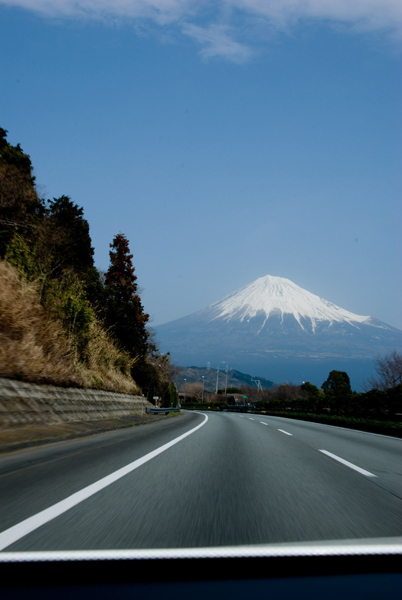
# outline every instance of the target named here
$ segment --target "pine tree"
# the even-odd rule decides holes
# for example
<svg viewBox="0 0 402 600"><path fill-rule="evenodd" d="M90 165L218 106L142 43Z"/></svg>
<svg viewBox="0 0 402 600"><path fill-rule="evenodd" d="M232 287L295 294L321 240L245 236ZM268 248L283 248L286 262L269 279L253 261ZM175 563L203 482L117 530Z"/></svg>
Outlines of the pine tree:
<svg viewBox="0 0 402 600"><path fill-rule="evenodd" d="M132 357L136 357L140 363L144 361L148 350L148 333L145 325L149 319L149 315L145 313L138 292L137 280L132 262L133 255L129 253L129 243L126 237L121 233L116 235L111 245L110 258L111 263L105 277L105 284L107 293L106 324L110 328L123 349L127 350Z"/></svg>

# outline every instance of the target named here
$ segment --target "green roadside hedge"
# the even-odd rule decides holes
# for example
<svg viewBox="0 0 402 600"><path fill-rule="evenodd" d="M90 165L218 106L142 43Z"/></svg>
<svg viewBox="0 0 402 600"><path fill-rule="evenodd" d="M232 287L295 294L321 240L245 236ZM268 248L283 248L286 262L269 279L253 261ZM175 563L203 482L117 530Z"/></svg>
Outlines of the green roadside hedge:
<svg viewBox="0 0 402 600"><path fill-rule="evenodd" d="M325 414L325 415L310 413L283 411L259 411L251 410L250 412L254 414L261 414L269 416L275 416L307 421L343 427L402 438L402 421L380 420L359 418ZM231 406L217 406L213 404L196 404L192 405L185 405L181 407L186 410L192 410L205 411L203 410L215 411L230 410Z"/></svg>
<svg viewBox="0 0 402 600"><path fill-rule="evenodd" d="M284 411L262 411L255 414L263 414L269 416L278 416L288 418L308 421L343 427L397 437L402 437L402 422L358 418L354 417L346 417L334 415L319 415L319 414Z"/></svg>

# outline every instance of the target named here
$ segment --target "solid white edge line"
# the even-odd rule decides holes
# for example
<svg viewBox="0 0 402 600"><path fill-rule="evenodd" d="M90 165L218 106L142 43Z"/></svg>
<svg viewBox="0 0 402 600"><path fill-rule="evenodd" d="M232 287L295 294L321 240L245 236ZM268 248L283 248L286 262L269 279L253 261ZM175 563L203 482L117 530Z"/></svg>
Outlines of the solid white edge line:
<svg viewBox="0 0 402 600"><path fill-rule="evenodd" d="M0 550L2 550L43 525L52 520L83 501L146 463L192 434L208 422L208 416L203 413L198 413L206 417L202 423L194 428L151 452L92 484L73 494L63 500L44 510L28 518L0 533Z"/></svg>
<svg viewBox="0 0 402 600"><path fill-rule="evenodd" d="M0 554L0 563L15 562L48 561L107 560L132 559L140 560L153 559L206 558L247 557L302 556L311 556L370 555L377 554L397 555L402 554L402 537L392 538L372 538L352 540L332 540L326 541L285 543L241 546L159 549L117 550L61 551L6 552Z"/></svg>
<svg viewBox="0 0 402 600"><path fill-rule="evenodd" d="M277 430L287 435L291 436L294 435L290 433L281 429L279 429Z"/></svg>
<svg viewBox="0 0 402 600"><path fill-rule="evenodd" d="M321 449L320 448L320 452L325 454L337 461L362 474L368 477L377 477L377 476L341 458L325 450Z"/></svg>

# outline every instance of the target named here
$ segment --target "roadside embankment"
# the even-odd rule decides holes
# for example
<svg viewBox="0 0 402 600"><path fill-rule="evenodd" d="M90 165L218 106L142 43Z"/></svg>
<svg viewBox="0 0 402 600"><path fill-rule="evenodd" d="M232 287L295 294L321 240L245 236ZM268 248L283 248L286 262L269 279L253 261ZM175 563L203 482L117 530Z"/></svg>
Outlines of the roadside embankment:
<svg viewBox="0 0 402 600"><path fill-rule="evenodd" d="M122 427L126 427L154 421L158 419L167 419L162 415L145 415L146 408L152 406L144 397L101 390L74 388L66 388L50 385L39 385L0 377L0 452L96 433Z"/></svg>

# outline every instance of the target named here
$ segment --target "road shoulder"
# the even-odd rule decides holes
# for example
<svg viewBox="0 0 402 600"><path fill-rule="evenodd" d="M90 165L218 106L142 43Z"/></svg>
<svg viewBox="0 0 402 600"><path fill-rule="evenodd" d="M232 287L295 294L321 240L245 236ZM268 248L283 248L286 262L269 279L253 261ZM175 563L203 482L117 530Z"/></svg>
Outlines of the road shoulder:
<svg viewBox="0 0 402 600"><path fill-rule="evenodd" d="M0 429L0 453L5 453L26 448L44 445L48 444L97 434L118 429L126 428L149 424L159 421L163 421L180 416L180 413L175 413L171 415L161 415L131 416L122 418L108 419L102 419L94 421L81 421L48 425L29 425L18 427Z"/></svg>

